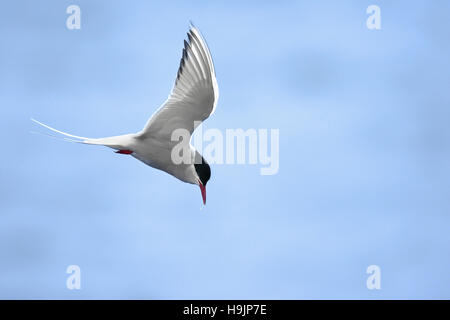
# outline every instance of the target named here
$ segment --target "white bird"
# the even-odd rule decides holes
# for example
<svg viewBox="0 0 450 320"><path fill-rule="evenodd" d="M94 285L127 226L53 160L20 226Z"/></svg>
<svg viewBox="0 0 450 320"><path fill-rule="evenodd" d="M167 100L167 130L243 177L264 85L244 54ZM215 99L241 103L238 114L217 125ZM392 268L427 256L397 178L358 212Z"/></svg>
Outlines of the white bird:
<svg viewBox="0 0 450 320"><path fill-rule="evenodd" d="M184 40L184 47L180 64L174 86L168 98L162 106L154 113L140 132L104 138L89 138L73 135L53 128L36 120L32 120L48 129L68 137L65 140L87 144L106 146L116 150L116 153L131 155L137 159L154 168L162 170L187 183L195 184L200 187L204 204L206 204L206 185L211 175L210 167L200 154L189 143L190 157L192 161L188 163L175 164L171 157L172 149L180 142L171 140L172 133L178 129L186 129L191 135L196 127L213 113L216 107L218 98L218 87L212 58L206 42L198 30L191 24L188 34L188 41Z"/></svg>

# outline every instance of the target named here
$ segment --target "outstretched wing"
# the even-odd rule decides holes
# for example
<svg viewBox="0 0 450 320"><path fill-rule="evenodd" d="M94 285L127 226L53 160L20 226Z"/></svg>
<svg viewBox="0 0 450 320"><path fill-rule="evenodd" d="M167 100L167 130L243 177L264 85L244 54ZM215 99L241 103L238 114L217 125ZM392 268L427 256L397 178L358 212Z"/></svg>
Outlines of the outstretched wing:
<svg viewBox="0 0 450 320"><path fill-rule="evenodd" d="M167 100L148 121L144 128L138 135L143 138L150 137L155 138L162 142L170 142L172 133L175 129L186 129L192 134L197 126L214 112L218 98L218 88L212 58L206 43L200 33L192 24L187 36L189 41L184 40L184 47L175 84Z"/></svg>

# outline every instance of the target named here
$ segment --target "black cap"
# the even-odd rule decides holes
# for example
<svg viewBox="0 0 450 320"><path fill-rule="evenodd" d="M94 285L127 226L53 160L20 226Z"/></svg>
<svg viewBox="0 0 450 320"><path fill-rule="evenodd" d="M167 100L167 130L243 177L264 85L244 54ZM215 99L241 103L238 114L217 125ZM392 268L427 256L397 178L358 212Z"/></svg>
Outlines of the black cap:
<svg viewBox="0 0 450 320"><path fill-rule="evenodd" d="M201 182L205 187L207 183L211 176L211 170L209 165L203 157L202 158L201 163L194 163L195 169L200 179Z"/></svg>

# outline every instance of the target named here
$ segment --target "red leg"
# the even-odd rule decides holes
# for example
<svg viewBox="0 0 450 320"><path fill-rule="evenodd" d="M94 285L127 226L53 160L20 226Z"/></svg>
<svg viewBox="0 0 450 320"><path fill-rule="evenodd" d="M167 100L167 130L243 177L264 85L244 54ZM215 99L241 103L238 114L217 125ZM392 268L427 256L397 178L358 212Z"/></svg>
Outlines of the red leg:
<svg viewBox="0 0 450 320"><path fill-rule="evenodd" d="M133 153L133 151L125 149L123 150L119 150L114 153L117 153L122 154L126 154L128 155Z"/></svg>

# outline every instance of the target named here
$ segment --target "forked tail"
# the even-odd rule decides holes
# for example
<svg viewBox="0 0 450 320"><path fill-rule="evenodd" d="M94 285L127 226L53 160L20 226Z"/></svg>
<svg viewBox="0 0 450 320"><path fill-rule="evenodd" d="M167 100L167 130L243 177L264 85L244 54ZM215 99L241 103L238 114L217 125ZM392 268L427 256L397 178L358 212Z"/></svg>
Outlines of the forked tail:
<svg viewBox="0 0 450 320"><path fill-rule="evenodd" d="M32 121L52 131L64 136L66 137L62 137L63 140L73 142L86 144L97 145L101 145L113 148L114 149L120 149L124 148L128 141L131 135L126 135L110 137L102 138L90 138L73 135L56 129L51 127L32 118L31 119ZM57 138L57 137L50 135L50 137Z"/></svg>
<svg viewBox="0 0 450 320"><path fill-rule="evenodd" d="M32 118L31 119L32 121L52 131L71 138L63 138L64 140L72 142L83 143L88 143L86 142L91 139L84 137L82 137L74 135L64 132L61 131L51 127ZM55 136L50 136L53 137Z"/></svg>

